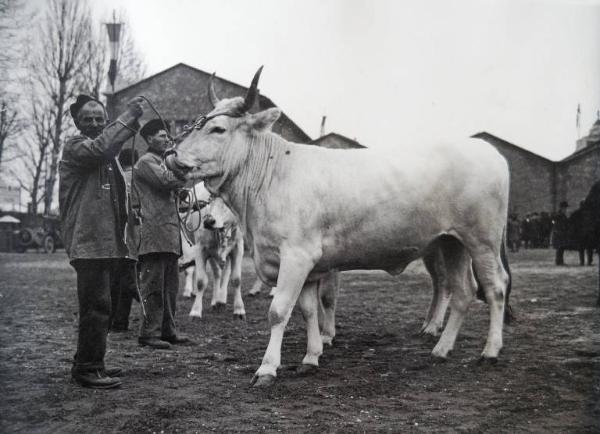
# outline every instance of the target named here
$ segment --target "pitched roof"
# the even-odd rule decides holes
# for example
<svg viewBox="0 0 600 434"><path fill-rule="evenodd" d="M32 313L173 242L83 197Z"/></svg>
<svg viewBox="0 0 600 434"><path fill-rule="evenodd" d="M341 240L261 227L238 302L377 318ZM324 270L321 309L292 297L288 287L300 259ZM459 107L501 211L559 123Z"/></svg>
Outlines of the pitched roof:
<svg viewBox="0 0 600 434"><path fill-rule="evenodd" d="M118 96L119 94L139 86L146 82L167 74L173 70L179 68L186 68L198 73L209 76L213 74L180 62L164 70L147 77L135 83L115 91L114 94L110 93L106 93L104 94ZM307 134L293 121L282 111L281 117L284 121L287 120L291 126L295 129L298 136L303 137L304 141L308 142L312 140L308 134ZM220 76L214 76L219 80L231 86L239 88L241 93L247 92L248 88L237 83L231 81ZM259 93L260 103L260 107L276 107L277 105L269 98Z"/></svg>
<svg viewBox="0 0 600 434"><path fill-rule="evenodd" d="M553 161L547 158L514 144L507 141L498 137L487 132L483 131L475 134L470 137L483 139L487 141L489 139L493 141L501 143L501 144L514 149L518 151L529 155L539 159L544 160L552 163Z"/></svg>
<svg viewBox="0 0 600 434"><path fill-rule="evenodd" d="M348 144L348 148L367 148L363 145L357 141L349 138L340 134L333 132L331 132L312 141L311 144L318 145L322 142L327 140L328 138L332 138L340 140Z"/></svg>

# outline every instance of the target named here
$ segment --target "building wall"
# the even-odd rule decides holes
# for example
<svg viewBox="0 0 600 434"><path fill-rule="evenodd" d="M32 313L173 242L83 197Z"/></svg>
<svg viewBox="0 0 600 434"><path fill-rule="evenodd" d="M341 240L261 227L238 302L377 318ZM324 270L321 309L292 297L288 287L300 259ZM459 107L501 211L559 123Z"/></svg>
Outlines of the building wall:
<svg viewBox="0 0 600 434"><path fill-rule="evenodd" d="M493 145L506 159L509 165L510 179L509 212L516 213L521 217L532 212L555 212L554 166L553 162L488 134L484 133L476 136L485 140Z"/></svg>
<svg viewBox="0 0 600 434"><path fill-rule="evenodd" d="M179 64L171 68L141 81L134 85L107 96L107 110L110 118L114 119L126 109L127 101L136 96L141 95L149 99L163 118L169 122L172 134L178 134L186 123L190 123L200 115L210 112L213 108L208 97L208 82L211 75L183 64ZM309 137L304 133L284 114L273 127L274 131L291 141L304 143L311 141ZM215 90L219 98L228 98L245 95L247 89L239 85L216 77L214 84ZM268 98L261 96L252 111L255 112L275 106ZM145 105L141 124L158 116L149 106ZM146 145L139 136L136 140L136 148L146 150Z"/></svg>
<svg viewBox="0 0 600 434"><path fill-rule="evenodd" d="M583 151L557 163L557 174L556 178L557 190L557 200L560 201L566 200L570 206L569 210L572 211L578 207L580 202L586 197L591 187L596 181L600 180L600 145Z"/></svg>

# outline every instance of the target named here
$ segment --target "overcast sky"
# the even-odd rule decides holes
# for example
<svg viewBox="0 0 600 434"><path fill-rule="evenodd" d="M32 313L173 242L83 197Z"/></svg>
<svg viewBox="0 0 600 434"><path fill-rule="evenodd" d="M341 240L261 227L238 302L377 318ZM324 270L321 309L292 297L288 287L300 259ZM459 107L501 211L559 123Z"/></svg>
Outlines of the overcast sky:
<svg viewBox="0 0 600 434"><path fill-rule="evenodd" d="M546 157L559 160L573 152L577 136L576 121L577 103L581 104L581 133L587 134L600 108L600 1L417 0L411 1L375 0L187 0L105 0L93 2L97 19L107 19L113 9L127 13L131 30L152 74L182 62L247 86L258 66L265 65L259 88L313 138L318 137L321 115L327 115L327 132L336 131L373 148L408 146L429 138L458 137L486 131Z"/></svg>

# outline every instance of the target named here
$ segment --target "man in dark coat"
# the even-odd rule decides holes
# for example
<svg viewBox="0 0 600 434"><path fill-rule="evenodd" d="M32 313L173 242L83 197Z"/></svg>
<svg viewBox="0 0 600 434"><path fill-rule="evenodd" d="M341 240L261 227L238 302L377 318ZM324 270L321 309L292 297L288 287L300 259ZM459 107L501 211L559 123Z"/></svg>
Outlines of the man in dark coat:
<svg viewBox="0 0 600 434"><path fill-rule="evenodd" d="M134 194L140 201L142 218L139 253L140 265L140 287L146 314L140 330L139 343L144 346L161 349L168 349L171 344L183 344L190 343L189 339L177 334L175 322L176 299L179 283L177 258L181 255L181 242L175 198L177 190L185 185L185 181L178 179L173 172L167 169L162 160L162 155L171 143L167 127L160 119L153 119L144 125L140 133L149 145L148 151L136 164L134 170Z"/></svg>
<svg viewBox="0 0 600 434"><path fill-rule="evenodd" d="M129 102L127 108L116 121L107 125L107 116L103 104L88 95L80 95L70 109L74 122L81 134L69 139L65 144L60 165L59 199L63 241L70 261L77 274L77 289L79 305L79 325L77 351L72 370L73 379L83 386L95 388L113 388L122 385L118 376L122 369L105 367L104 360L111 307L110 287L116 271L124 260L133 260L125 240L128 227L127 196L119 162L115 159L125 141L134 135L139 126L138 119L142 114L141 99L135 98Z"/></svg>
<svg viewBox="0 0 600 434"><path fill-rule="evenodd" d="M508 221L507 226L507 238L509 247L511 252L518 252L520 247L521 241L521 223L516 214L511 214Z"/></svg>
<svg viewBox="0 0 600 434"><path fill-rule="evenodd" d="M566 214L566 210L569 206L566 201L562 201L559 205L559 212L554 216L553 221L552 243L554 248L556 249L555 260L555 265L564 265L564 251L568 243L568 219Z"/></svg>

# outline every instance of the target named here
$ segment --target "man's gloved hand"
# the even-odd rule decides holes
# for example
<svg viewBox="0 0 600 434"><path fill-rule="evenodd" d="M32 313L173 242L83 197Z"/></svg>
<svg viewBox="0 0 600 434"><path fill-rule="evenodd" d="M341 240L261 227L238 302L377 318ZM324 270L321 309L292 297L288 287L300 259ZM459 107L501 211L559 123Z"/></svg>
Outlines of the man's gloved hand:
<svg viewBox="0 0 600 434"><path fill-rule="evenodd" d="M127 102L127 109L132 116L136 118L137 118L141 117L143 113L142 104L145 100L139 96L133 98Z"/></svg>

